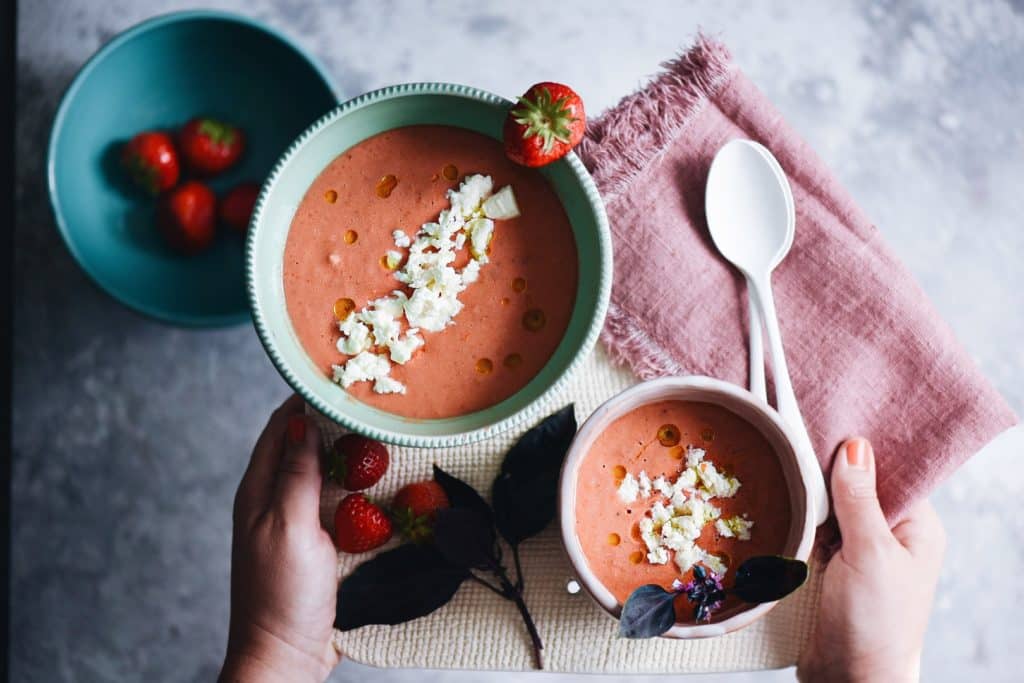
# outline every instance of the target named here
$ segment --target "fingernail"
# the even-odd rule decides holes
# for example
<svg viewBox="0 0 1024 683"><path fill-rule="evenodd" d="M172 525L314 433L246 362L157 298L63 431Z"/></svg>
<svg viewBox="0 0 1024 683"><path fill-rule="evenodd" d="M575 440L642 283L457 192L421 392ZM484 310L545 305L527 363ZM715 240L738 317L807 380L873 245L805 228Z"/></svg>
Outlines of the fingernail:
<svg viewBox="0 0 1024 683"><path fill-rule="evenodd" d="M868 461L869 455L868 450L870 446L866 440L862 438L856 438L848 441L845 448L846 452L846 457L848 465L854 468L868 470Z"/></svg>
<svg viewBox="0 0 1024 683"><path fill-rule="evenodd" d="M304 417L300 415L295 415L290 417L287 426L288 439L294 444L299 444L305 441L306 429L306 423Z"/></svg>

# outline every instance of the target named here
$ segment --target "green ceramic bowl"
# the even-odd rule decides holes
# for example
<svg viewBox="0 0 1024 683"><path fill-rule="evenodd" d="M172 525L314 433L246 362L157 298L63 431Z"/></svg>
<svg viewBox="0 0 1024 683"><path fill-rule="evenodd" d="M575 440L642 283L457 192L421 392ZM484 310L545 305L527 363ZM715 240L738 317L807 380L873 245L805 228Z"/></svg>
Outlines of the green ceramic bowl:
<svg viewBox="0 0 1024 683"><path fill-rule="evenodd" d="M48 185L56 223L73 257L101 288L128 307L163 321L186 326L215 326L242 323L250 319L244 283L243 241L235 235L221 234L210 249L189 258L174 253L164 245L155 228L155 201L130 187L119 164L120 147L134 134L149 129L174 129L196 115L213 115L238 124L248 134L249 146L239 165L209 181L218 194L243 181L262 182L287 146L310 124L339 102L324 70L309 55L283 35L250 18L214 11L186 11L160 16L130 28L104 45L82 68L64 94L53 124L49 146Z"/></svg>
<svg viewBox="0 0 1024 683"><path fill-rule="evenodd" d="M352 397L317 368L304 351L287 315L282 275L284 247L292 218L310 184L336 156L363 140L389 129L416 124L443 124L472 130L500 140L503 120L511 102L496 95L461 85L425 83L393 86L357 97L343 104L309 128L280 159L263 188L253 216L246 248L247 281L255 327L270 357L287 382L315 408L347 428L390 443L423 447L451 446L481 440L536 419L551 406L552 397L591 350L603 324L611 288L612 248L605 210L593 182L580 160L573 153L541 170L558 195L570 219L578 251L579 277L576 302L567 332L549 362L529 384L513 396L487 409L455 418L428 420L405 418L376 409Z"/></svg>

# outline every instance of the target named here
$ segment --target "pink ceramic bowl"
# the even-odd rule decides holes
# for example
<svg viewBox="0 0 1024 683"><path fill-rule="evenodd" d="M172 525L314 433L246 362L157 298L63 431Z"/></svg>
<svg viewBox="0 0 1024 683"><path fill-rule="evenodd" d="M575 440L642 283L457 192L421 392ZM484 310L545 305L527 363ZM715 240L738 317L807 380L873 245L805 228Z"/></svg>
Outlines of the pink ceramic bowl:
<svg viewBox="0 0 1024 683"><path fill-rule="evenodd" d="M613 617L618 618L622 606L590 569L576 534L576 485L580 466L598 436L618 418L645 404L665 400L680 400L712 403L727 409L751 424L763 434L779 457L786 481L792 514L791 526L786 543L780 554L806 561L810 553L817 524L811 492L818 465L813 456L796 448L796 436L775 410L743 388L709 377L689 376L664 378L641 383L609 399L591 415L578 432L567 455L561 474L559 496L559 514L564 545L581 584L596 601ZM747 626L768 612L776 603L763 603L723 614L721 620L699 625L675 624L664 637L689 639L724 635Z"/></svg>

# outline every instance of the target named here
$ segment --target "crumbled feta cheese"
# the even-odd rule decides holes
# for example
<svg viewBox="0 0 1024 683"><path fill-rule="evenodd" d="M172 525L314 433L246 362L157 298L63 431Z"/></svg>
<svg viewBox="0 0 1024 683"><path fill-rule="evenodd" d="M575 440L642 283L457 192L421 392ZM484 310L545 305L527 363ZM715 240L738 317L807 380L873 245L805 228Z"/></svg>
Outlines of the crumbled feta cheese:
<svg viewBox="0 0 1024 683"><path fill-rule="evenodd" d="M465 178L457 190L449 190L448 195L452 208L452 212L467 218L481 212L481 203L493 193L493 183L490 176L475 174Z"/></svg>
<svg viewBox="0 0 1024 683"><path fill-rule="evenodd" d="M457 299L426 288L416 289L412 297L405 303L405 314L409 324L415 327L434 332L443 330L464 305Z"/></svg>
<svg viewBox="0 0 1024 683"><path fill-rule="evenodd" d="M663 505L662 501L658 501L651 507L651 516L656 526L660 525L672 518L673 514L673 511Z"/></svg>
<svg viewBox="0 0 1024 683"><path fill-rule="evenodd" d="M638 524L641 538L649 550L652 550L660 545L660 538L658 534L654 529L654 523L652 519L648 517L643 517Z"/></svg>
<svg viewBox="0 0 1024 683"><path fill-rule="evenodd" d="M734 496L740 485L739 481L733 477L727 477L718 472L713 463L707 462L701 462L696 468L702 487L707 493L717 497L730 497Z"/></svg>
<svg viewBox="0 0 1024 683"><path fill-rule="evenodd" d="M619 487L619 497L627 504L634 503L638 497L646 498L653 494L658 494L647 513L638 521L639 537L645 546L648 563L665 565L672 556L680 573L684 573L700 562L713 573L723 577L728 568L721 556L709 554L699 544L704 528L711 523L720 537L750 540L753 523L744 516L721 517L722 511L713 501L734 496L740 485L739 481L718 471L714 463L706 459L707 454L704 449L688 447L684 466L675 478L661 475L652 481L644 469L635 476L628 472Z"/></svg>
<svg viewBox="0 0 1024 683"><path fill-rule="evenodd" d="M397 269L402 260L402 253L392 250L388 250L385 254L385 263L388 269L393 270Z"/></svg>
<svg viewBox="0 0 1024 683"><path fill-rule="evenodd" d="M704 523L702 519L694 516L680 516L673 520L682 535L691 541L695 541L700 537L702 529Z"/></svg>
<svg viewBox="0 0 1024 683"><path fill-rule="evenodd" d="M695 489L697 484L698 478L696 471L693 468L689 467L682 472L681 472L673 487L676 490L682 490L691 491Z"/></svg>
<svg viewBox="0 0 1024 683"><path fill-rule="evenodd" d="M462 270L461 274L463 282L466 285L473 283L478 279L481 265L479 261L475 260L470 260Z"/></svg>
<svg viewBox="0 0 1024 683"><path fill-rule="evenodd" d="M402 394L406 393L406 387L400 382L390 377L381 377L376 380L374 386L374 391L379 394L391 394L395 393Z"/></svg>
<svg viewBox="0 0 1024 683"><path fill-rule="evenodd" d="M422 337L418 335L419 330L416 328L411 328L406 331L405 335L392 341L387 344L390 359L397 364L405 364L411 359L415 351L425 343Z"/></svg>
<svg viewBox="0 0 1024 683"><path fill-rule="evenodd" d="M335 381L339 382L345 389L357 381L375 381L387 376L390 371L390 364L386 358L367 351L363 351L349 360L344 366L334 366Z"/></svg>
<svg viewBox="0 0 1024 683"><path fill-rule="evenodd" d="M400 248L408 248L411 244L411 239L402 229L397 229L392 232L392 237L395 245Z"/></svg>
<svg viewBox="0 0 1024 683"><path fill-rule="evenodd" d="M370 307L378 311L384 312L394 318L401 318L404 314L404 305L407 300L406 294L400 290L394 290L390 296L377 299L371 302Z"/></svg>
<svg viewBox="0 0 1024 683"><path fill-rule="evenodd" d="M721 557L704 552L700 561L704 565L714 574L720 577L724 576L726 574L728 567Z"/></svg>
<svg viewBox="0 0 1024 683"><path fill-rule="evenodd" d="M391 295L377 299L338 325L343 335L337 344L339 351L352 357L342 366L334 366L334 380L346 388L357 381L373 381L377 393L404 393L406 387L389 377L390 363L404 364L411 359L415 351L426 343L419 331L438 332L452 324L464 306L457 296L480 277L480 267L488 262L486 252L494 233L494 217L485 217L483 204L492 197L493 181L489 176L475 174L465 177L459 187L448 191L450 208L440 211L436 222L424 223L412 237L399 228L391 232L396 247L409 250L406 258L398 251L390 250L385 253L385 265L395 270L393 277L413 291L394 290ZM517 209L511 187L501 189L502 198L492 205L508 214L509 205ZM452 266L458 252L468 241L473 259L459 271ZM367 353L372 345L388 348L388 356Z"/></svg>
<svg viewBox="0 0 1024 683"><path fill-rule="evenodd" d="M474 259L486 263L487 261L487 250L492 238L494 229L494 223L491 219L485 218L476 218L466 223L466 230L469 235L470 245L470 252Z"/></svg>
<svg viewBox="0 0 1024 683"><path fill-rule="evenodd" d="M684 526L682 521L690 518L676 517L671 519L662 526L660 542L666 547L674 551L692 543L694 539ZM699 537L699 528L697 533Z"/></svg>
<svg viewBox="0 0 1024 683"><path fill-rule="evenodd" d="M628 504L636 501L639 491L639 487L636 479L631 473L627 473L620 484L617 491L619 499L624 503Z"/></svg>
<svg viewBox="0 0 1024 683"><path fill-rule="evenodd" d="M372 330L374 342L377 346L385 346L397 338L401 330L401 325L396 319L385 311L374 308L361 311L357 316L359 320Z"/></svg>
<svg viewBox="0 0 1024 683"><path fill-rule="evenodd" d="M640 496L646 498L650 496L651 492L651 480L645 471L641 470L638 476L638 483Z"/></svg>
<svg viewBox="0 0 1024 683"><path fill-rule="evenodd" d="M650 551L647 556L648 561L653 564L666 564L669 559L668 551L666 548L659 546Z"/></svg>
<svg viewBox="0 0 1024 683"><path fill-rule="evenodd" d="M687 467L695 467L702 461L706 454L704 449L691 446L687 446L686 453L686 459Z"/></svg>
<svg viewBox="0 0 1024 683"><path fill-rule="evenodd" d="M664 476L658 476L652 483L653 488L666 498L671 498L673 494L673 487Z"/></svg>
<svg viewBox="0 0 1024 683"><path fill-rule="evenodd" d="M484 215L492 219L508 219L518 217L520 213L513 190L511 186L505 186L496 192L484 202L482 207Z"/></svg>
<svg viewBox="0 0 1024 683"><path fill-rule="evenodd" d="M370 329L358 319L357 314L352 313L338 325L342 335L338 340L336 345L339 352L348 355L353 356L365 351L371 346L370 337Z"/></svg>
<svg viewBox="0 0 1024 683"><path fill-rule="evenodd" d="M750 540L751 536L750 530L754 523L742 517L735 516L727 519L718 519L715 524L716 531L723 537L728 538L736 537L742 540Z"/></svg>
<svg viewBox="0 0 1024 683"><path fill-rule="evenodd" d="M704 554L702 550L694 544L691 543L675 551L674 556L675 562L680 573L684 573L689 570L692 566L701 560Z"/></svg>
<svg viewBox="0 0 1024 683"><path fill-rule="evenodd" d="M697 520L703 525L717 518L720 514L720 510L715 506L704 499L695 497L687 500L681 509L681 514L686 514Z"/></svg>

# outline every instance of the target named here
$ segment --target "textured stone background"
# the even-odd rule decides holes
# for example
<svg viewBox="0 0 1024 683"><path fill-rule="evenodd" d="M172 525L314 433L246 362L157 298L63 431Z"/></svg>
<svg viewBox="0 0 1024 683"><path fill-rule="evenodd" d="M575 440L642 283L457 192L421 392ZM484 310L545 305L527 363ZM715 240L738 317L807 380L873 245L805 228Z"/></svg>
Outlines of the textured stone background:
<svg viewBox="0 0 1024 683"><path fill-rule="evenodd" d="M257 0L212 3L250 13L291 33L325 62L347 97L393 82L424 80L464 82L513 96L530 82L550 78L574 84L595 114L638 85L701 28L728 41L738 61L828 162L880 226L990 377L1020 414L1024 411L1024 304L1021 299L1024 201L1024 6L1020 0L892 3L849 0L809 3L724 2L554 3ZM230 501L256 432L286 391L248 326L213 332L179 331L151 322L115 305L90 284L59 241L45 197L43 154L58 97L84 60L115 33L144 18L179 7L167 1L25 0L20 17L16 292L12 681L213 680L223 652L227 614ZM1024 667L1024 591L1018 578L1024 568L1024 522L1019 512L1024 489L1024 435L1018 430L985 451L933 496L950 532L949 553L925 652L925 681L1018 680ZM331 680L404 681L525 680L527 675L377 671L346 662ZM748 676L757 680L791 680L789 671Z"/></svg>

